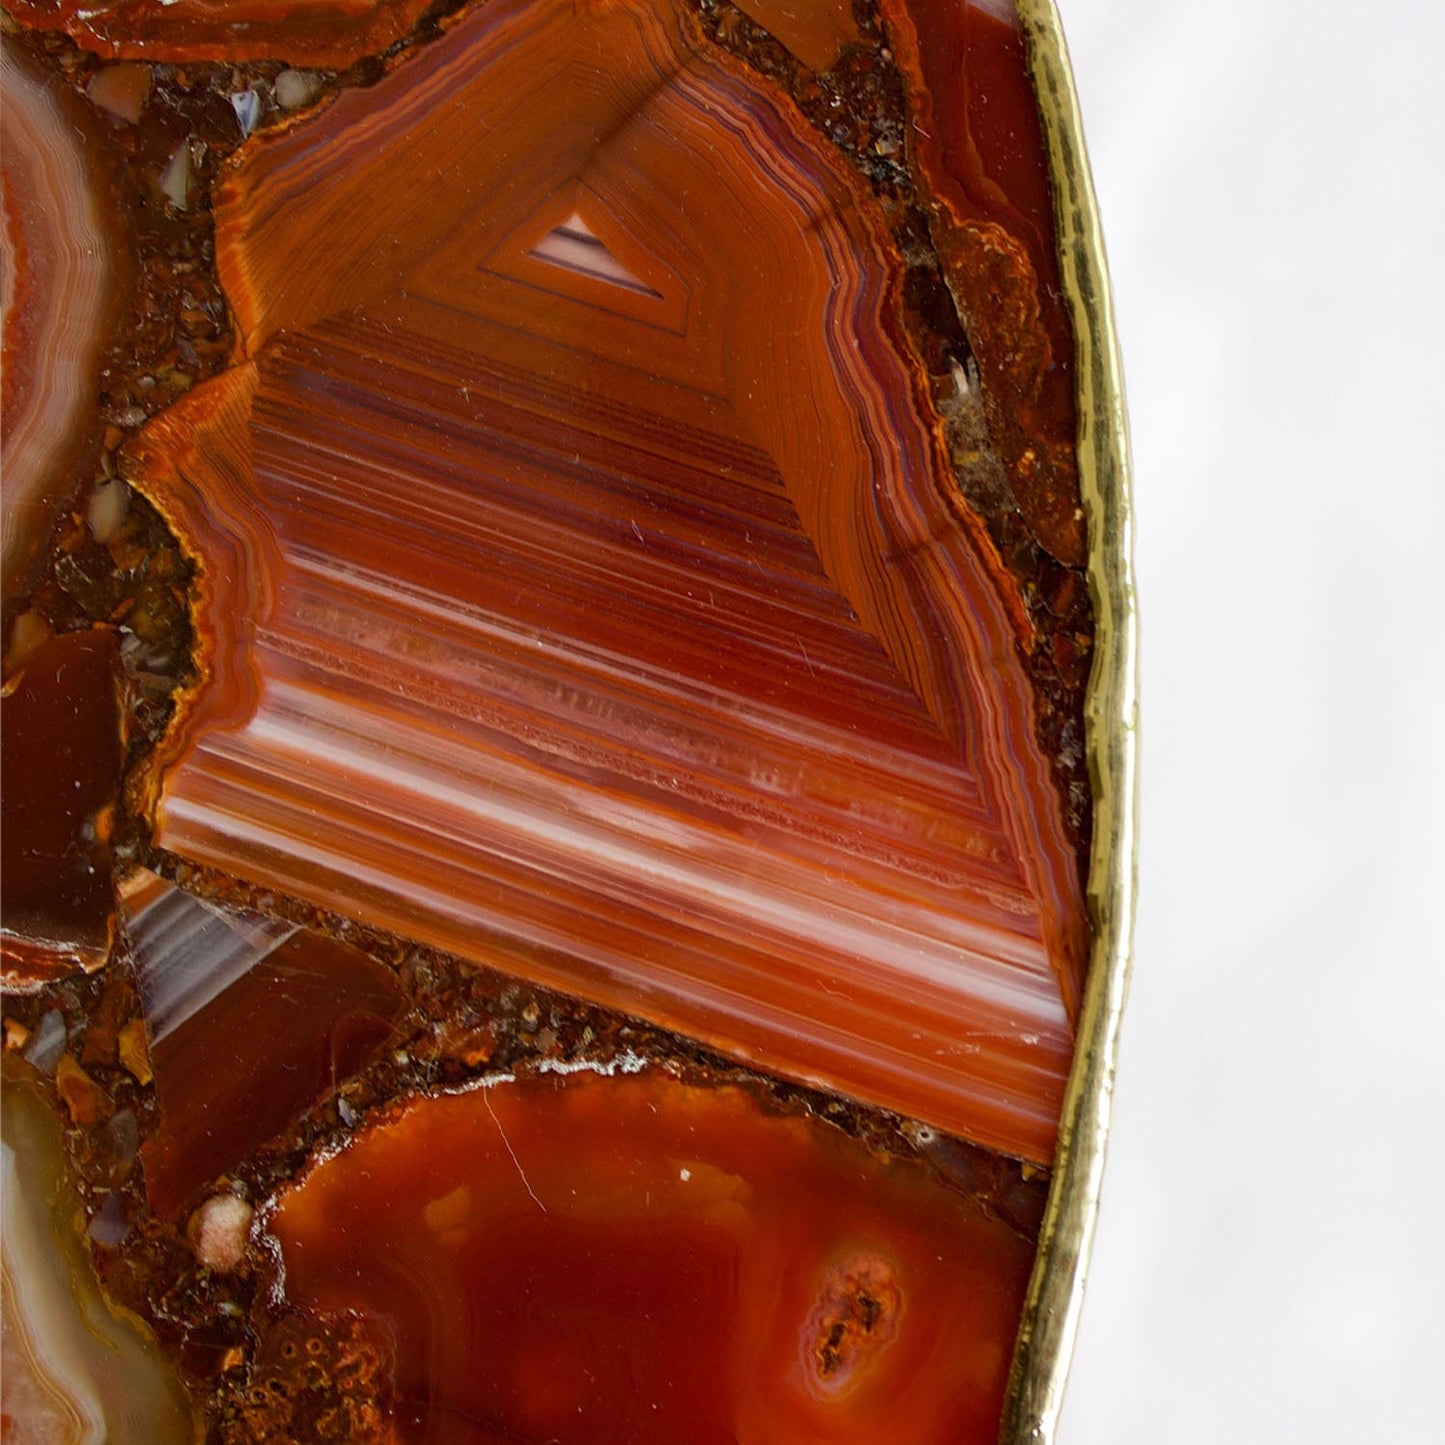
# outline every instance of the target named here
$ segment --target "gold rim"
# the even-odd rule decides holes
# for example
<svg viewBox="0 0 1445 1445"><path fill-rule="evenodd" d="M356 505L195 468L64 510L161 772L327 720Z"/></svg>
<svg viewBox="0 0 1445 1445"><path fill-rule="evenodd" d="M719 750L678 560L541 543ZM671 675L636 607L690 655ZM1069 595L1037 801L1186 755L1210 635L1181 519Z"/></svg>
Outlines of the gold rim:
<svg viewBox="0 0 1445 1445"><path fill-rule="evenodd" d="M1053 1181L1013 1363L1000 1438L1004 1445L1030 1445L1054 1440L1083 1303L1086 1267L1096 1227L1114 1085L1120 1022L1128 987L1137 876L1137 629L1132 558L1133 536L1127 420L1104 250L1069 59L1055 0L1018 0L1050 158L1063 283L1075 330L1079 418L1078 461L1089 532L1088 579L1095 612L1095 654L1085 705L1086 737L1094 804L1088 899L1094 939L1089 976L1061 1121Z"/></svg>

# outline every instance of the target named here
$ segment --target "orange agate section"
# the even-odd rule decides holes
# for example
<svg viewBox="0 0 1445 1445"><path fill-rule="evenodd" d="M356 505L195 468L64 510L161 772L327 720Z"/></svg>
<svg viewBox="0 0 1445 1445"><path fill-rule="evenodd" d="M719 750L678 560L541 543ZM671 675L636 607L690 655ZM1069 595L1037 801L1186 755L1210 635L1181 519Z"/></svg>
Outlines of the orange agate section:
<svg viewBox="0 0 1445 1445"><path fill-rule="evenodd" d="M828 71L836 62L845 48L859 40L860 35L851 0L738 0L738 7L773 36L809 68L816 72Z"/></svg>
<svg viewBox="0 0 1445 1445"><path fill-rule="evenodd" d="M83 48L109 58L173 61L283 59L299 65L345 68L362 57L382 51L409 32L430 0L7 0L7 9L23 24L35 28L64 30Z"/></svg>
<svg viewBox="0 0 1445 1445"><path fill-rule="evenodd" d="M650 1019L731 1053L1036 1161L1051 1157L1085 949L1084 905L1010 621L1020 604L955 487L923 373L900 331L901 264L873 197L786 100L706 41L690 11L670 0L498 0L463 15L371 88L340 93L321 114L244 147L216 198L216 261L242 337L237 365L154 419L127 457L128 474L178 527L199 563L201 656L208 675L163 749L155 811L159 842L176 853L366 922Z"/></svg>
<svg viewBox="0 0 1445 1445"><path fill-rule="evenodd" d="M772 1115L739 1088L694 1088L656 1072L611 1077L588 1071L497 1082L452 1096L419 1098L393 1111L286 1193L268 1223L278 1243L284 1304L329 1319L360 1312L392 1355L375 1403L393 1415L397 1438L409 1442L553 1441L555 1445L631 1445L646 1440L708 1445L905 1441L912 1445L966 1445L995 1439L1012 1338L1027 1281L1032 1246L913 1161L881 1158L827 1125Z"/></svg>

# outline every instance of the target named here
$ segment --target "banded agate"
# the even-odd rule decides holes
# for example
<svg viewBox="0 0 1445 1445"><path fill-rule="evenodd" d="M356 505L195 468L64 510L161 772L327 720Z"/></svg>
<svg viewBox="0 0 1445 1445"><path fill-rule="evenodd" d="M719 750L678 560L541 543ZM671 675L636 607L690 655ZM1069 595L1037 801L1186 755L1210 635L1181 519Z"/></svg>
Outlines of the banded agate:
<svg viewBox="0 0 1445 1445"><path fill-rule="evenodd" d="M94 118L66 87L44 76L5 38L0 41L0 80L5 95L0 117L0 313L3 330L3 394L0 398L0 434L4 450L2 581L8 596L42 551L58 505L78 488L81 467L92 459L100 435L93 401L103 350L118 319L128 271L123 229L109 173L113 161Z"/></svg>
<svg viewBox="0 0 1445 1445"><path fill-rule="evenodd" d="M282 58L299 65L345 67L369 54L380 52L406 35L429 5L426 0L259 0L8 0L7 7L22 24L39 29L63 29L83 48L108 58L180 61Z"/></svg>
<svg viewBox="0 0 1445 1445"><path fill-rule="evenodd" d="M560 0L497 0L459 13L435 42L399 59L373 88L341 92L317 114L243 146L216 196L217 265L240 331L236 364L156 417L129 450L126 474L172 520L198 563L205 677L157 760L156 837L176 854L385 929L645 1017L740 1057L1042 1163L1051 1156L1087 936L1078 878L1018 641L1022 604L954 478L929 378L901 326L905 272L886 208L783 95L714 45L680 0L575 7Z"/></svg>
<svg viewBox="0 0 1445 1445"><path fill-rule="evenodd" d="M7 1081L3 1091L3 1140L0 1144L0 1202L3 1206L0 1254L0 1341L5 1367L0 1374L0 1432L7 1445L188 1445L196 1438L192 1413L177 1374L131 1320L117 1317L105 1301L81 1243L69 1226L81 1202L65 1178L59 1128L41 1104Z"/></svg>

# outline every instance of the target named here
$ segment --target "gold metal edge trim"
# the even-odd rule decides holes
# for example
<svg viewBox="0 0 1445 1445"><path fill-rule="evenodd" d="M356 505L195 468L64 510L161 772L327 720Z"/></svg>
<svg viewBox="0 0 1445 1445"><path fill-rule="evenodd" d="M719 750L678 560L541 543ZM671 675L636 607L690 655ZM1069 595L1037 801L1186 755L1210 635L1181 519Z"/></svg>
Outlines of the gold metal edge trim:
<svg viewBox="0 0 1445 1445"><path fill-rule="evenodd" d="M1078 461L1089 532L1088 580L1095 612L1095 655L1085 703L1086 741L1095 808L1087 897L1094 937L1088 981L1061 1119L1053 1181L1015 1351L1000 1433L1001 1445L1037 1445L1054 1440L1083 1305L1087 1264L1096 1228L1113 1096L1120 1025L1128 987L1137 883L1137 621L1134 584L1129 446L1123 384L1102 238L1070 61L1055 0L1017 0L1050 157L1063 284L1075 329L1079 420Z"/></svg>

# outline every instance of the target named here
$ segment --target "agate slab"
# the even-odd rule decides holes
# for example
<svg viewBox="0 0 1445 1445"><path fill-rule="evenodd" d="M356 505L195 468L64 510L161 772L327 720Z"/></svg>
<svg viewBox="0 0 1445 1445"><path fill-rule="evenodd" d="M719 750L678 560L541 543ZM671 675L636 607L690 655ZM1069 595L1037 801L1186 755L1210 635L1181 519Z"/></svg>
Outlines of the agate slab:
<svg viewBox="0 0 1445 1445"><path fill-rule="evenodd" d="M207 1440L966 1441L1046 1438L1056 1415L1096 1196L1130 914L1132 655L1122 421L1098 244L1056 20L1044 5L747 0L464 0L461 4L14 0L6 63L29 87L26 125L79 106L84 155L32 172L6 136L6 368L29 385L28 467L57 480L18 521L6 582L5 910L4 1078L60 1113L89 1264L107 1298L154 1332L162 1391L186 1390ZM82 1431L93 1401L45 1368L40 1340L18 1429ZM101 264L39 265L33 216L83 258L106 236ZM38 342L32 297L47 285L74 304Z"/></svg>

